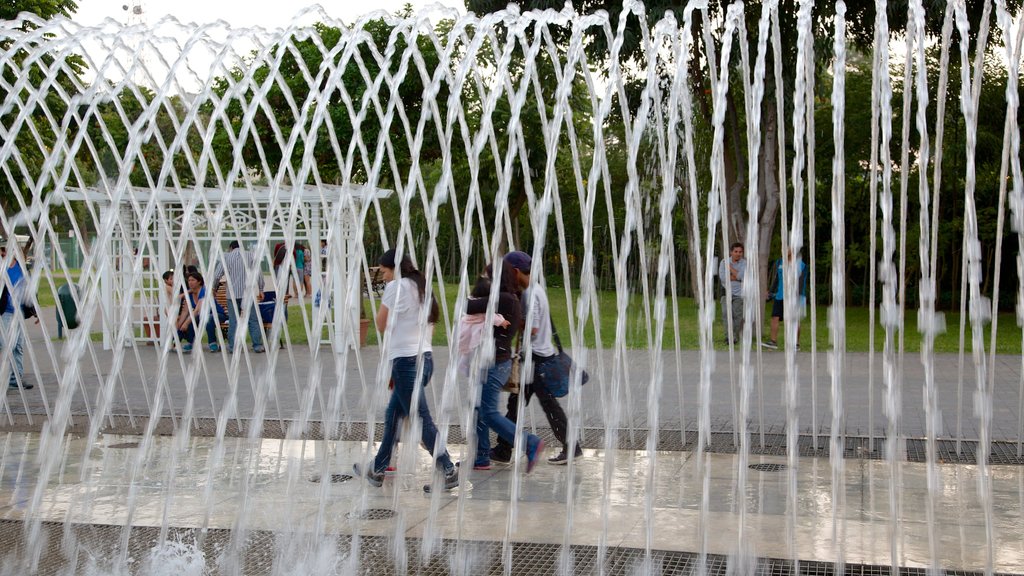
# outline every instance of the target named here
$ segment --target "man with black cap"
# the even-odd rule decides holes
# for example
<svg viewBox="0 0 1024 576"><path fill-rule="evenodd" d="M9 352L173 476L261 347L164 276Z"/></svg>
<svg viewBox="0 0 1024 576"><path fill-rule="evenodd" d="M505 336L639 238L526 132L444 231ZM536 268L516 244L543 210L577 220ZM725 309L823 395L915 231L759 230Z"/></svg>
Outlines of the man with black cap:
<svg viewBox="0 0 1024 576"><path fill-rule="evenodd" d="M259 311L256 304L263 299L264 280L252 255L244 255L239 243L236 239L229 244L230 251L223 256L223 260L216 265L213 276L213 287L217 285L226 274L227 280L228 335L226 344L228 352L233 352L239 315L245 302L250 304L250 311L248 322L248 330L252 340L254 353L263 353L265 349L262 340ZM251 268L257 276L257 294L255 300L246 292L248 284L248 272Z"/></svg>
<svg viewBox="0 0 1024 576"><path fill-rule="evenodd" d="M559 454L548 459L549 464L562 465L568 464L570 449L567 439L568 423L566 414L541 377L544 364L555 359L557 351L552 341L553 329L548 298L544 289L538 284L531 284L532 258L524 251L512 251L504 257L504 262L514 269L518 285L523 292L523 321L527 321L531 306L533 313L530 325L523 328L529 330L533 365L532 382L525 385L522 392L527 406L532 396L536 395L556 438L564 447ZM511 446L499 437L497 446L492 450L491 460L501 462L510 462L512 455ZM511 393L508 400L506 417L515 423L517 418L519 394ZM582 457L583 451L577 442L574 451L574 458Z"/></svg>

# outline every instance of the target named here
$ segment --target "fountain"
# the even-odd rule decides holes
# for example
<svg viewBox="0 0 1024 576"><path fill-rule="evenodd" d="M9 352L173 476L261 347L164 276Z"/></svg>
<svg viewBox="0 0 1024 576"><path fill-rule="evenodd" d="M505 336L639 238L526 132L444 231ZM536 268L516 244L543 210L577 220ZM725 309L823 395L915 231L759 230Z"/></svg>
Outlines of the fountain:
<svg viewBox="0 0 1024 576"><path fill-rule="evenodd" d="M1024 25L1004 0L972 13L962 0L949 0L940 19L912 0L901 25L879 0L873 9L801 0L794 15L774 0L751 6L694 1L655 19L640 2L623 2L622 14L506 10L479 16L434 7L403 17L374 12L349 25L314 7L277 30L185 25L170 17L150 26L26 19L0 23L0 228L8 255L27 270L14 292L32 295L42 321L5 314L0 341L24 337L24 377L4 396L0 429L0 574L617 574L894 573L906 570L1024 573L1020 510L1024 502L1024 386L1020 331L999 294L1015 294L1017 322L1024 322L1020 248L1024 235L1017 78ZM416 442L401 442L384 488L372 488L349 472L375 452L387 391L386 333L359 334L381 303L376 258L391 246L415 259L442 311L434 333L435 371L426 395L453 459L470 460L476 384L459 375L453 337L476 274L507 250L527 250L536 262L532 281L546 287L562 340L592 379L575 379L563 403L586 457L526 474L524 457L492 471L460 470L460 488L423 494L434 464ZM182 286L186 264L212 279L232 240L251 256L249 295L261 274L278 299L259 308L266 354L237 343L234 354L182 345L160 275ZM807 319L799 298L784 300L783 352L762 349L767 271L779 253L803 254L809 266ZM723 347L715 292L716 260L739 235L746 244L742 338ZM1005 113L998 178L983 152L993 147L986 115ZM948 205L958 207L957 259L939 239ZM551 438L540 410L520 405L519 426ZM785 259L780 280L789 295L803 291L796 260ZM1007 71L997 105L982 97L992 66ZM870 47L851 40L871 15ZM949 273L960 283L957 301L943 300ZM17 355L0 347L0 374L8 374ZM959 340L945 326L958 302ZM954 137L943 132L952 115L962 120ZM1002 253L1014 232L1018 254ZM854 267L867 285L851 284ZM208 298L201 317L216 313Z"/></svg>

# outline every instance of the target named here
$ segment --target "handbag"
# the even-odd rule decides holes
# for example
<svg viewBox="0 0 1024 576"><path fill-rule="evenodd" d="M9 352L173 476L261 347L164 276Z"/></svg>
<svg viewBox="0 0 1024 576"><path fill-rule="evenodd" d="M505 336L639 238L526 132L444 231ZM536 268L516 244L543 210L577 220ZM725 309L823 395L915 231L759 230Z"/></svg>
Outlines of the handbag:
<svg viewBox="0 0 1024 576"><path fill-rule="evenodd" d="M502 391L514 394L518 394L520 390L520 354L516 352L512 354L511 361L512 362L510 374L505 384L502 388Z"/></svg>
<svg viewBox="0 0 1024 576"><path fill-rule="evenodd" d="M535 382L540 381L555 398L560 398L568 395L570 380L576 376L576 371L580 372L581 385L589 382L589 375L587 371L578 367L568 353L564 350L552 321L552 335L558 351L556 355L536 365L535 374Z"/></svg>

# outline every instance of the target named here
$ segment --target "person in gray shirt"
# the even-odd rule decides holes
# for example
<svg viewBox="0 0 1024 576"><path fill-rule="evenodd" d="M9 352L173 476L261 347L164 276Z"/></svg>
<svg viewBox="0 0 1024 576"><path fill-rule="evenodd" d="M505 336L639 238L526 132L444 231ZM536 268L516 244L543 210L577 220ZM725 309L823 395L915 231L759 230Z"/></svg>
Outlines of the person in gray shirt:
<svg viewBox="0 0 1024 576"><path fill-rule="evenodd" d="M722 260L719 266L719 278L722 284L726 289L722 299L723 324L726 328L725 343L739 343L744 319L744 311L742 295L743 281L747 262L744 256L744 247L742 243L736 242L731 245L729 258ZM732 323L730 326L729 317L731 307Z"/></svg>

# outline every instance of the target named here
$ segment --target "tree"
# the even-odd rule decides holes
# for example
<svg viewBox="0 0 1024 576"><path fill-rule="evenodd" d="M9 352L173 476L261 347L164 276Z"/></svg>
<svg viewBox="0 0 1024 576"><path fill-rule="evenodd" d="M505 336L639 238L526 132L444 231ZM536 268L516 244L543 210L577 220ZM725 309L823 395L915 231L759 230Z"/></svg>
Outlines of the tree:
<svg viewBox="0 0 1024 576"><path fill-rule="evenodd" d="M789 115L793 111L792 95L796 53L798 0L780 0L778 12L781 43L784 49L781 55L783 86L775 86L773 59L769 42L768 67L763 104L758 189L761 202L759 211L761 282L765 284L778 218L780 189L788 184L778 180L778 140L782 127L789 138L793 129L779 124L785 119L778 118L775 103L776 93L782 92L784 114ZM730 88L726 104L724 169L726 180L726 200L724 221L731 239L746 240L746 193L748 180L745 138L742 127L741 85L734 83ZM834 33L835 7L834 2L819 2L814 5L811 21L815 60L815 94L822 94L820 85L831 59L831 40ZM875 4L873 0L847 0L847 22L849 38L855 48L870 51L874 40ZM710 85L706 70L708 57L703 42L694 42L690 61L706 63L691 66L695 104L705 118L711 118ZM629 12L620 56L622 66L627 69L645 65L639 19ZM577 12L589 15L601 10L608 13L612 31L616 31L623 14L623 3L616 0L575 0L571 3ZM593 29L587 45L590 62L607 71L610 55L607 37L598 29ZM745 6L746 38L752 57L755 53L762 4L750 3ZM927 33L934 37L940 33L946 0L925 0ZM896 35L906 30L908 2L903 0L889 3L887 15L891 34ZM651 0L645 3L647 25L651 26L670 11L678 11L682 6L677 2ZM966 6L974 44L986 1L982 0L969 0ZM505 0L467 0L468 9L480 14L501 10L509 3ZM520 10L543 9L561 10L563 4L557 0L513 0ZM708 10L712 22L722 22L730 0L710 0ZM712 32L715 54L719 59L722 53L721 36L717 30ZM693 38L702 38L701 21L695 18ZM738 50L733 50L732 68L740 65ZM1021 0L1013 0L1007 3L1012 11L1021 5ZM643 75L634 74L635 82L643 82ZM634 88L626 92L636 96L640 89ZM734 69L731 78L738 78L738 72ZM989 15L994 24L995 10ZM785 142L787 151L793 147Z"/></svg>
<svg viewBox="0 0 1024 576"><path fill-rule="evenodd" d="M47 117L62 119L67 109L66 99L59 92L69 95L76 92L76 82L73 78L85 68L81 57L70 55L59 61L50 53L39 54L23 48L10 54L6 64L0 64L0 126L5 134L15 134L16 146L21 161L9 159L3 161L7 168L0 177L0 207L6 215L18 212L21 204L31 202L32 190L43 177L42 168L47 152L56 140L56 127L51 124ZM18 21L21 14L31 14L44 20L59 16L70 17L78 7L73 0L14 0L0 4L0 20ZM39 26L30 17L22 17L15 30L29 36ZM0 51L9 52L14 43L14 35L0 36ZM59 71L54 85L48 84L47 75L52 68ZM17 93L11 90L19 80L28 82L25 89ZM28 113L23 123L17 119L24 112ZM32 126L38 136L34 136L26 124ZM32 42L29 47L39 47L41 42Z"/></svg>

